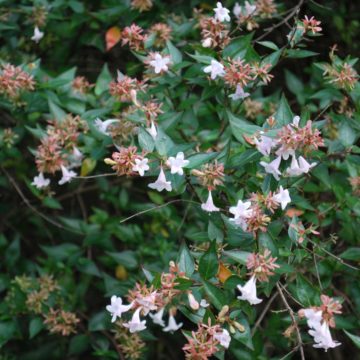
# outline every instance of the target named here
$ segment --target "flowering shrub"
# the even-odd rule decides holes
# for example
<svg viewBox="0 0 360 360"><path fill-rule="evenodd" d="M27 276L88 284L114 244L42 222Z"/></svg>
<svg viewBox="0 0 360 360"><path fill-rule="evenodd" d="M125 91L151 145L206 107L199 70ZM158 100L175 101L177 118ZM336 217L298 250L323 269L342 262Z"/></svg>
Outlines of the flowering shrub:
<svg viewBox="0 0 360 360"><path fill-rule="evenodd" d="M208 2L171 2L147 0L85 2L60 0L53 2L3 2L0 89L2 124L0 135L1 234L0 245L2 252L0 288L4 300L0 307L0 359L48 359L50 352L53 359L204 359L319 358L334 352L337 358L353 353L360 347L359 327L360 211L359 84L355 58L341 53L336 45L318 55L317 51L331 23L316 3L308 7L303 0L289 7L272 0Z"/></svg>

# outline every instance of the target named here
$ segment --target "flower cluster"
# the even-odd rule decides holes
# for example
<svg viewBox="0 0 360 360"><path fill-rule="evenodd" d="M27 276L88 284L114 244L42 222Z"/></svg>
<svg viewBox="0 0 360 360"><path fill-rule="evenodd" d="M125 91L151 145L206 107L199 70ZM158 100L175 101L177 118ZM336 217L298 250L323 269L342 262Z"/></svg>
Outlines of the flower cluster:
<svg viewBox="0 0 360 360"><path fill-rule="evenodd" d="M81 132L86 131L87 127L86 123L78 116L74 117L68 114L62 121L49 121L46 131L46 135L41 139L41 143L38 147L36 153L36 163L39 175L34 177L33 185L40 189L47 187L50 183L50 179L44 178L44 173L48 173L53 174L57 171L62 170L62 177L59 182L60 185L70 181L76 176L75 172L70 169L81 166L83 155L78 148L78 138Z"/></svg>
<svg viewBox="0 0 360 360"><path fill-rule="evenodd" d="M346 62L335 61L330 65L328 64L324 65L324 70L323 74L328 81L336 86L341 89L349 90L353 90L359 78L359 76L352 66Z"/></svg>
<svg viewBox="0 0 360 360"><path fill-rule="evenodd" d="M8 64L4 64L0 73L0 93L6 96L13 101L16 101L21 93L25 91L33 91L35 88L35 83L32 76L25 72L21 67Z"/></svg>
<svg viewBox="0 0 360 360"><path fill-rule="evenodd" d="M96 85L90 83L84 76L76 76L73 81L72 86L72 87L76 93L77 92L81 94L85 94L89 92L91 88L92 88Z"/></svg>
<svg viewBox="0 0 360 360"><path fill-rule="evenodd" d="M305 317L308 325L310 329L309 333L314 339L315 344L313 346L316 348L321 348L326 351L330 348L334 348L342 344L332 339L330 331L330 327L335 328L334 314L340 314L343 312L341 311L342 305L337 301L330 297L325 295L321 295L321 299L322 303L320 306L314 306L310 308L304 309L299 310L299 317Z"/></svg>
<svg viewBox="0 0 360 360"><path fill-rule="evenodd" d="M292 177L298 176L302 174L307 173L317 164L315 163L310 163L301 155L296 159L296 153L300 152L307 155L312 150L316 149L320 146L325 146L319 130L312 128L312 122L309 120L303 128L299 126L300 118L299 116L295 116L292 123L285 126L278 131L275 138L267 136L262 132L259 136L255 136L253 140L256 147L261 154L268 157L275 148L277 148L275 152L276 158L269 163L261 160L260 165L263 166L266 173L273 175L276 180L279 182L281 173L280 168L281 160L288 160L290 156L292 158L290 167L286 168L285 175Z"/></svg>
<svg viewBox="0 0 360 360"><path fill-rule="evenodd" d="M59 334L63 336L68 336L76 333L76 326L80 321L74 313L63 310L50 308L49 312L45 316L44 324L46 324L50 332L50 333Z"/></svg>
<svg viewBox="0 0 360 360"><path fill-rule="evenodd" d="M111 95L115 97L118 100L122 102L129 102L133 101L135 104L136 102L137 91L144 91L147 85L142 81L125 76L118 72L118 76L116 81L112 81L109 86L109 90Z"/></svg>

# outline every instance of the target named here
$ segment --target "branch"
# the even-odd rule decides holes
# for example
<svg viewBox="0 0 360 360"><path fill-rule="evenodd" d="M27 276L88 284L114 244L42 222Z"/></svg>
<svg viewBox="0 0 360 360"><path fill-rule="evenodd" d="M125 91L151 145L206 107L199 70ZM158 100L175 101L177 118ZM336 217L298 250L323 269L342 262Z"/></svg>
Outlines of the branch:
<svg viewBox="0 0 360 360"><path fill-rule="evenodd" d="M301 360L305 360L305 356L304 353L302 340L300 331L297 322L295 318L294 312L288 303L285 297L281 287L279 283L277 283L276 286L283 302L288 311L292 321L294 327L296 331L298 343L297 347L292 351L295 351L300 350Z"/></svg>

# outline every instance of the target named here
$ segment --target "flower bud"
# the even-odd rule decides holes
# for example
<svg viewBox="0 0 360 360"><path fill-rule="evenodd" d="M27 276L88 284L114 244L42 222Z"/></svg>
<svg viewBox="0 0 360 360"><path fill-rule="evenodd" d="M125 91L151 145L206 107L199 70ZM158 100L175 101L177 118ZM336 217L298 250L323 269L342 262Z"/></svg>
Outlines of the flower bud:
<svg viewBox="0 0 360 360"><path fill-rule="evenodd" d="M113 160L109 158L105 158L104 160L105 164L110 165L116 165L116 162Z"/></svg>
<svg viewBox="0 0 360 360"><path fill-rule="evenodd" d="M198 310L199 308L199 304L197 300L196 300L194 296L190 291L188 294L188 298L190 307L194 310Z"/></svg>

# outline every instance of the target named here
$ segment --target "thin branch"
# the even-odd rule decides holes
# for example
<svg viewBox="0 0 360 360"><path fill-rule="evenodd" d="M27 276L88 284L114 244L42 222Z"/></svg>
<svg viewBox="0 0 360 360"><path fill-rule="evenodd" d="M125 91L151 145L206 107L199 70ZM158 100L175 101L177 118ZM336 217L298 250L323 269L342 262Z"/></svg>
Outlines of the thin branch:
<svg viewBox="0 0 360 360"><path fill-rule="evenodd" d="M276 29L286 23L292 18L297 15L298 12L303 4L305 0L300 0L299 2L287 16L282 20L278 23L273 25L270 27L265 29L266 32L258 37L253 41L257 42L266 37Z"/></svg>
<svg viewBox="0 0 360 360"><path fill-rule="evenodd" d="M152 211L155 210L157 210L172 204L182 202L189 203L197 205L202 205L199 203L191 200L175 199L164 204L156 206L153 207L139 212L132 215L120 221L120 223L122 223L126 222L131 219L139 216Z"/></svg>
<svg viewBox="0 0 360 360"><path fill-rule="evenodd" d="M104 177L115 176L118 174L114 173L105 173L103 174L99 174L87 176L77 176L74 178L79 179L86 179L99 178Z"/></svg>
<svg viewBox="0 0 360 360"><path fill-rule="evenodd" d="M339 257L333 254L324 248L320 246L311 240L309 238L308 241L319 249L321 250L330 256L335 259L343 265L348 267L354 270L359 271L360 271L360 268L358 268L345 262L344 260Z"/></svg>
<svg viewBox="0 0 360 360"><path fill-rule="evenodd" d="M27 207L31 210L36 214L46 221L59 228L63 230L67 230L67 231L82 235L86 235L83 232L68 228L57 222L41 212L33 206L24 194L16 182L10 174L2 167L1 168L1 169L8 179L12 185Z"/></svg>
<svg viewBox="0 0 360 360"><path fill-rule="evenodd" d="M296 331L298 343L297 347L293 350L295 351L300 350L300 352L301 360L305 360L305 357L301 335L297 322L295 318L294 312L288 303L283 292L281 287L279 283L277 283L276 286L283 302L288 311L292 321L294 327Z"/></svg>
<svg viewBox="0 0 360 360"><path fill-rule="evenodd" d="M256 331L266 314L269 310L270 307L278 295L279 293L277 290L268 301L262 312L256 322L252 330L251 335L252 337L256 332Z"/></svg>

